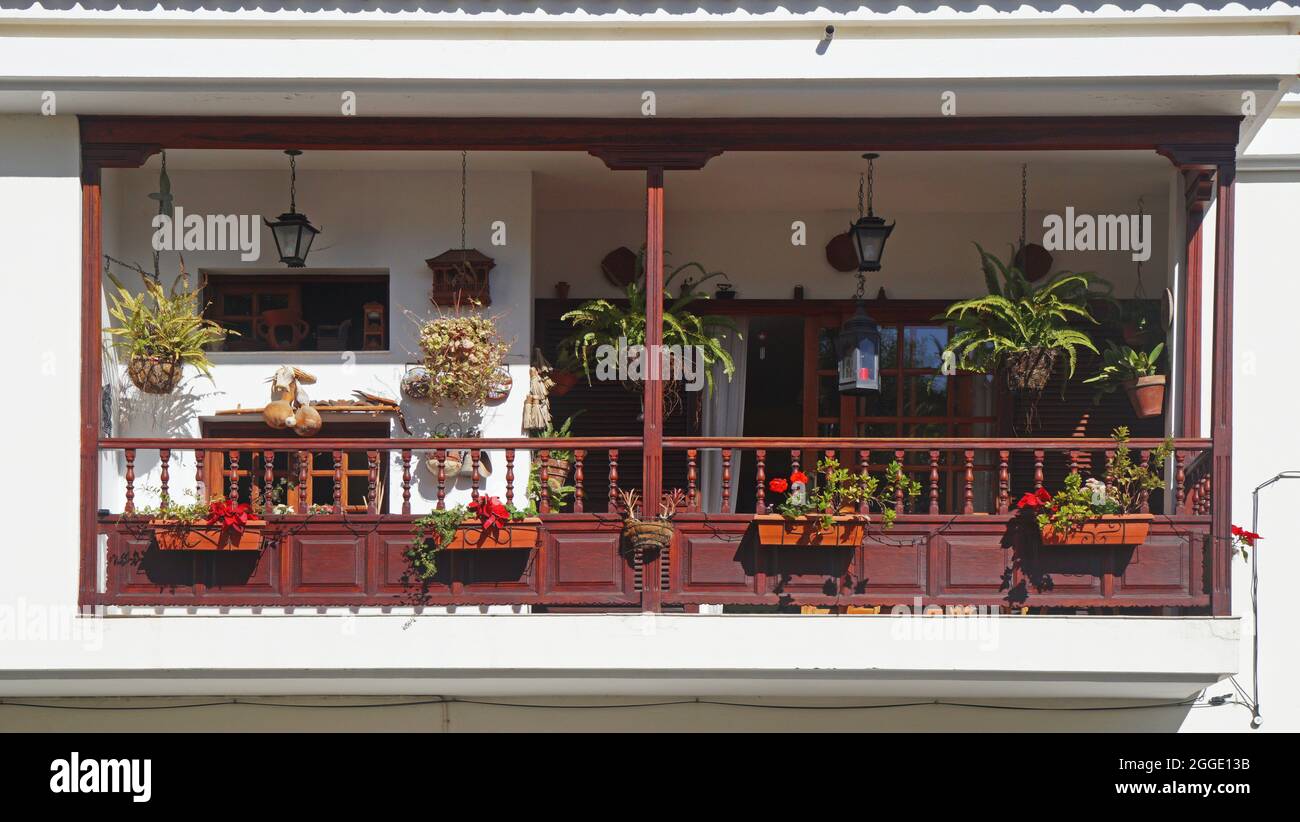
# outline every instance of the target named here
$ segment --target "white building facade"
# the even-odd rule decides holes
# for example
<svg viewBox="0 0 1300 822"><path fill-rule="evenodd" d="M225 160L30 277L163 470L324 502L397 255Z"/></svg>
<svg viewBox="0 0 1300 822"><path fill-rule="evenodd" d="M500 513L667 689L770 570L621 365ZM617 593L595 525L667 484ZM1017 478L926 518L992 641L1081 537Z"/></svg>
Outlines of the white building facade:
<svg viewBox="0 0 1300 822"><path fill-rule="evenodd" d="M622 606L573 612L511 603L508 594L456 605L257 602L109 604L93 616L71 614L113 584L111 548L89 560L83 547L85 437L209 437L225 411L265 404L269 372L288 361L316 375L313 398L346 398L356 389L395 398L416 351L416 320L428 314L429 257L460 245L461 154L449 144L424 152L389 143L308 149L298 160L297 202L323 230L308 264L316 273L370 271L386 287L387 344L372 350L215 351L212 383L193 376L162 400L133 392L112 360L103 365L104 426L87 434L81 318L103 295L83 293L84 165L88 123L100 122L96 146L112 147L114 124L139 116L203 125L259 118L402 118L411 123L490 118L612 120L927 118L958 133L965 119L1005 118L1012 143L1041 118L1071 118L1081 142L1010 151L988 139L951 150L883 150L875 168L875 202L898 226L882 271L867 283L893 301L953 300L981 293L974 242L1001 251L1020 231L1022 166L1028 166L1027 226L1038 237L1044 217L1060 212L1151 215L1150 249L1138 266L1131 249L1055 251L1055 268L1101 271L1122 295L1167 296L1170 387L1161 435L1212 439L1222 416L1215 375L1231 370L1229 459L1232 522L1249 527L1253 487L1299 464L1288 384L1289 224L1300 203L1300 99L1290 94L1300 70L1300 6L1286 4L1054 8L995 3L967 11L869 4L703 4L691 11L542 3L422 4L416 9L360 4L306 11L271 3L229 12L174 3L143 11L93 4L66 10L0 1L0 248L12 393L2 413L12 448L3 491L16 529L0 548L0 695L60 705L182 704L194 697L394 702L391 710L330 713L337 727L442 730L586 728L598 720L582 704L663 701L665 706L599 713L599 728L957 730L1076 729L1247 730L1253 717L1228 677L1259 698L1265 728L1300 728L1300 705L1285 692L1292 675L1285 585L1300 565L1288 552L1285 511L1300 489L1283 481L1262 494L1255 594L1248 562L1231 557L1231 607L1120 603L959 617L742 612L703 600L671 614ZM493 256L491 310L509 343L513 389L506 401L475 413L402 403L412 438L452 422L490 438L519 438L530 360L560 280L579 298L619 296L598 267L604 252L646 242L645 176L627 154L615 161L541 142L467 153L465 242ZM743 300L784 301L798 284L810 301L849 298L854 279L828 269L822 248L855 216L860 151L812 149L789 146L723 152L700 167L667 167L661 240L673 260L724 270ZM1086 123L1148 118L1241 119L1233 152L1206 165L1234 169L1231 362L1216 361L1216 271L1223 272L1218 182L1205 177L1200 249L1188 241L1189 157L1139 144L1091 149ZM191 139L166 151L175 201L190 212L274 216L286 208L285 145L238 148ZM161 151L135 162L107 163L97 184L100 254L148 265ZM480 491L463 481L443 487L417 454L407 489L399 452L386 451L381 509L396 513L406 491L414 515ZM0 728L153 727L163 719L144 711L61 711L0 705ZM168 727L315 727L311 709L227 707L166 711ZM186 252L186 268L204 275L276 275L276 249L265 231L257 261L225 249ZM95 509L122 512L128 471L121 449L95 449ZM499 447L482 492L523 497L531 456L521 447L509 483ZM1200 276L1199 381L1186 382L1189 276ZM162 477L157 450L129 465L140 503ZM174 494L195 486L194 452L181 449L167 463ZM1052 713L963 709L943 702L1060 708ZM961 586L961 562L950 558L941 585ZM281 571L302 583L314 571L285 562ZM502 704L571 704L572 711L532 710ZM1058 584L1092 586L1085 573L1058 575ZM1194 553L1180 584L1198 591ZM861 705L830 715L797 705ZM749 359L750 394L765 367ZM995 431L953 429L949 436L993 436ZM1077 711L1140 704L1145 710ZM406 436L393 419L385 437ZM546 570L561 588L566 570Z"/></svg>

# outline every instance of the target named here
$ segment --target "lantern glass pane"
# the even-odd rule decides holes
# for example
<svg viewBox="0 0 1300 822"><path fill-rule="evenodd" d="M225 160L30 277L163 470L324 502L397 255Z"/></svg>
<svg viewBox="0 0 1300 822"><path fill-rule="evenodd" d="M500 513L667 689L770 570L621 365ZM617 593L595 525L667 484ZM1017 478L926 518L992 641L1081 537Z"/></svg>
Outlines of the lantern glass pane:
<svg viewBox="0 0 1300 822"><path fill-rule="evenodd" d="M275 225L273 231L280 256L284 260L296 258L300 256L298 252L300 224L284 222Z"/></svg>

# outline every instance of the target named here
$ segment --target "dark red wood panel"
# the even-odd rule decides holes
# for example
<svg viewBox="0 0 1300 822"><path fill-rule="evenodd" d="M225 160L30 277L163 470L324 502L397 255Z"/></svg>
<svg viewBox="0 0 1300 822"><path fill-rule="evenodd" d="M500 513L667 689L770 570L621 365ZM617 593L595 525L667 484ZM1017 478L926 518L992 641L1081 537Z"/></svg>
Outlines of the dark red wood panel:
<svg viewBox="0 0 1300 822"><path fill-rule="evenodd" d="M366 590L366 537L343 532L335 533L300 534L294 537L286 593L359 594Z"/></svg>

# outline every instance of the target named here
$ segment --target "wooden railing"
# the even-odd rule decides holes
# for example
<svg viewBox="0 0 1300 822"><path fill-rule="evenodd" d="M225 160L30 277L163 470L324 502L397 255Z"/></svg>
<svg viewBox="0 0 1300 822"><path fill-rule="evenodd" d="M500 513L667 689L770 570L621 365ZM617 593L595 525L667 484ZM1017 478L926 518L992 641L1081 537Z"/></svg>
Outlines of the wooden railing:
<svg viewBox="0 0 1300 822"><path fill-rule="evenodd" d="M118 454L121 486L103 498L98 528L108 547L92 602L108 605L264 606L527 605L536 609L689 609L705 603L748 606L970 604L1056 608L1213 608L1206 569L1228 549L1211 538L1210 440L1180 439L1166 471L1169 483L1141 502L1156 515L1147 544L1135 547L1085 546L1066 551L1036 550L1012 534L1017 497L1040 486L1055 490L1067 473L1099 474L1114 445L1110 439L1046 439L664 438L664 464L683 480L689 507L677 517L673 545L658 556L642 556L623 545L619 513L610 506L618 488L640 487L644 447L640 438L502 439L337 439L323 438L103 439L99 451ZM857 547L808 549L759 545L751 521L755 514L771 512L777 501L767 481L796 467L810 474L827 454L854 470L878 472L896 460L922 485L918 498L893 500L898 518L891 532L874 525ZM534 549L449 551L433 580L412 581L408 557L414 519L423 511L462 502L488 490L475 467L490 452L495 465L490 491L522 508L528 503L526 462L538 466L536 503L544 523ZM191 489L250 502L276 502L276 485L297 487L295 504L268 527L261 552L164 552L152 550L151 533L134 513ZM562 507L551 498L547 457L559 449L573 454L566 484L575 488ZM454 484L446 465L451 451L467 452L471 476ZM304 472L333 483L332 499L308 500ZM1160 440L1132 440L1133 459L1145 462ZM432 469L415 478L420 460ZM351 500L341 493L346 473Z"/></svg>

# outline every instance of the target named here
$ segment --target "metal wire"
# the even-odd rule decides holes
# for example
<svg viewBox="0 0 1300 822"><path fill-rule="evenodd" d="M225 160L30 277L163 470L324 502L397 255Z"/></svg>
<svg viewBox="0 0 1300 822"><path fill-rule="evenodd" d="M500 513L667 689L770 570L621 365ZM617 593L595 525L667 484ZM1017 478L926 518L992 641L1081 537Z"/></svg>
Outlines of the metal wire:
<svg viewBox="0 0 1300 822"><path fill-rule="evenodd" d="M462 149L461 158L461 218L460 249L467 249L466 235L467 175L467 151Z"/></svg>

